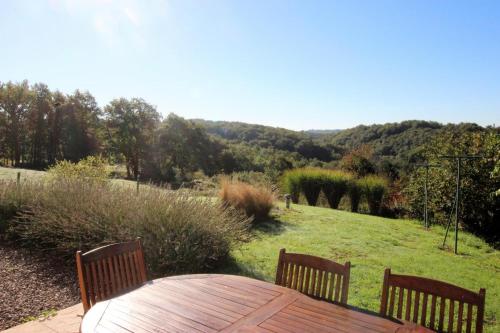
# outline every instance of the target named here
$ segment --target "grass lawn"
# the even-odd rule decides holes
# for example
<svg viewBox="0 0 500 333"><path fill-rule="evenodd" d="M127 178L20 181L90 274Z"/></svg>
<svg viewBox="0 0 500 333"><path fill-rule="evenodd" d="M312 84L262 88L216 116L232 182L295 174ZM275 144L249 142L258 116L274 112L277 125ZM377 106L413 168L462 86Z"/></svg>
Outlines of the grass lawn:
<svg viewBox="0 0 500 333"><path fill-rule="evenodd" d="M46 175L46 171L41 171L33 170L18 168L12 168L0 167L0 180L16 180L18 171L21 173L21 182L28 180L28 179L33 180L40 177ZM135 189L137 182L123 179L113 179L113 182L120 185L130 187Z"/></svg>
<svg viewBox="0 0 500 333"><path fill-rule="evenodd" d="M324 208L294 205L292 210L286 212L281 205L274 222L266 222L255 231L255 238L250 242L233 251L234 264L224 271L246 275L270 281L274 281L278 253L280 248L285 248L290 252L300 252L332 259L342 263L350 259L352 265L349 295L349 304L378 312L384 268L390 267L394 273L425 276L445 281L476 291L482 287L486 289L486 332L500 332L500 324L498 320L500 316L500 252L495 250L478 238L464 232L459 232L459 255L453 255L451 238L448 242L450 249L444 250L440 249L444 235L444 228L435 226L428 232L416 221L389 219Z"/></svg>
<svg viewBox="0 0 500 333"><path fill-rule="evenodd" d="M30 178L30 179L42 176L46 173L44 171L40 171L32 170L17 168L10 168L0 167L0 180L5 179L7 179L16 180L17 174L19 171L21 174L21 181Z"/></svg>

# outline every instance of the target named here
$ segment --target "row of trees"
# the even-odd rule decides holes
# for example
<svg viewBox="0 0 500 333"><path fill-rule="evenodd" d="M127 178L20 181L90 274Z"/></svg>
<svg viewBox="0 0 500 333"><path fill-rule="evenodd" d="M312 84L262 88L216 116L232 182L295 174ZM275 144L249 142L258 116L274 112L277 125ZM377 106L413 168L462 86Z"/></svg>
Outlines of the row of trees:
<svg viewBox="0 0 500 333"><path fill-rule="evenodd" d="M64 94L58 91L51 91L46 85L41 83L31 85L26 81L18 83L10 82L0 83L0 164L11 166L42 169L61 160L76 162L87 156L100 154L113 161L125 165L128 178L137 178L140 174L142 179L151 179L157 181L180 181L189 179L191 173L200 170L209 176L219 172L248 171L268 172L276 177L282 170L296 166L307 166L308 158L296 152L287 152L271 147L258 147L242 142L231 142L222 138L217 138L210 134L203 125L171 114L164 121L154 106L139 98L126 99L122 98L113 100L101 109L94 98L89 92L76 91L72 94Z"/></svg>

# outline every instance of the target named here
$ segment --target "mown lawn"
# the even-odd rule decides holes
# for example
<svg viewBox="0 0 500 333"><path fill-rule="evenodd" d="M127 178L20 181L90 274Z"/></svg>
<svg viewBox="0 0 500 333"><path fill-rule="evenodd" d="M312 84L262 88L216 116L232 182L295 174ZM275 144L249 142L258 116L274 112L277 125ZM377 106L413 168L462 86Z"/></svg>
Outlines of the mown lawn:
<svg viewBox="0 0 500 333"><path fill-rule="evenodd" d="M444 235L444 229L436 226L427 232L417 221L388 219L323 208L294 205L292 211L285 211L281 205L273 221L267 222L255 230L255 238L250 242L233 251L234 264L224 270L228 272L242 274L273 282L279 249L285 247L287 251L306 253L333 259L340 262L350 260L352 265L349 298L349 304L378 312L384 268L390 267L394 273L420 275L445 281L477 291L482 287L486 289L486 332L500 332L500 251L496 251L478 238L464 232L459 233L459 255L453 255L451 238L448 242L450 249L440 250Z"/></svg>

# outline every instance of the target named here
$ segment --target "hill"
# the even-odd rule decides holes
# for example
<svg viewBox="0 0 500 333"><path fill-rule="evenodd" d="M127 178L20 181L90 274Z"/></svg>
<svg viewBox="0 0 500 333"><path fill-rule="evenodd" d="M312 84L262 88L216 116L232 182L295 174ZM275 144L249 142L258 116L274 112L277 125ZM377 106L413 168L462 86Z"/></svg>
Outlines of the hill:
<svg viewBox="0 0 500 333"><path fill-rule="evenodd" d="M407 169L410 162L418 160L420 148L442 132L484 131L484 128L473 123L451 124L443 124L429 121L411 120L396 123L376 124L367 126L361 125L350 129L340 130L319 130L297 131L274 127L236 122L214 121L195 119L195 123L205 128L209 134L233 144L247 144L254 147L269 148L279 151L290 152L295 152L305 159L316 159L324 162L337 161L348 152L363 145L368 145L373 151L373 156L376 161L387 159L396 164L398 168Z"/></svg>

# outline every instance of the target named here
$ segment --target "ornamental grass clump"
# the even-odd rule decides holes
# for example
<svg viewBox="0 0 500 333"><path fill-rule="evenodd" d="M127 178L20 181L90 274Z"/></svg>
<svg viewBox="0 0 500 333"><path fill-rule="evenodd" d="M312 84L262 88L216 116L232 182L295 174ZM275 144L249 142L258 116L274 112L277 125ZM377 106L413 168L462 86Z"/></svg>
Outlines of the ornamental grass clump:
<svg viewBox="0 0 500 333"><path fill-rule="evenodd" d="M269 217L270 212L274 205L275 197L273 193L270 189L263 187L258 187L239 181L235 181L223 180L221 184L221 189L219 195L224 205L232 207L245 213L247 217L251 218L254 223L264 220Z"/></svg>
<svg viewBox="0 0 500 333"><path fill-rule="evenodd" d="M334 209L337 209L342 198L348 191L349 183L352 179L352 177L350 173L345 172L337 170L325 170L323 177L321 188L326 197L330 207Z"/></svg>
<svg viewBox="0 0 500 333"><path fill-rule="evenodd" d="M153 187L145 187L138 193L134 190L108 182L89 182L85 179L75 179L71 177L42 182L27 182L22 185L22 191L27 198L8 222L8 234L27 246L39 248L64 257L73 258L75 251L79 249L85 251L110 243L126 241L141 237L149 272L154 275L190 273L209 271L226 259L232 247L237 243L246 239L249 223L246 217L230 207L223 207L205 198L194 197L184 192L171 191ZM4 205L4 195L0 200L0 206Z"/></svg>
<svg viewBox="0 0 500 333"><path fill-rule="evenodd" d="M318 200L319 195L321 191L322 179L322 170L318 168L302 168L298 169L294 169L286 172L283 176L283 181L285 188L291 195L292 200L294 203L298 203L299 193L304 194L309 205L315 206Z"/></svg>
<svg viewBox="0 0 500 333"><path fill-rule="evenodd" d="M357 181L361 190L362 195L364 195L367 201L369 208L370 214L375 215L379 215L384 195L387 192L388 186L386 179L375 175L371 175L362 178Z"/></svg>
<svg viewBox="0 0 500 333"><path fill-rule="evenodd" d="M358 212L359 210L359 206L361 199L362 193L360 185L357 179L351 179L348 184L348 188L347 193L349 197L351 210L353 212Z"/></svg>
<svg viewBox="0 0 500 333"><path fill-rule="evenodd" d="M292 202L296 204L299 202L300 195L301 191L300 176L301 176L300 169L295 169L291 170L286 170L282 178L283 187L288 194L290 194Z"/></svg>

